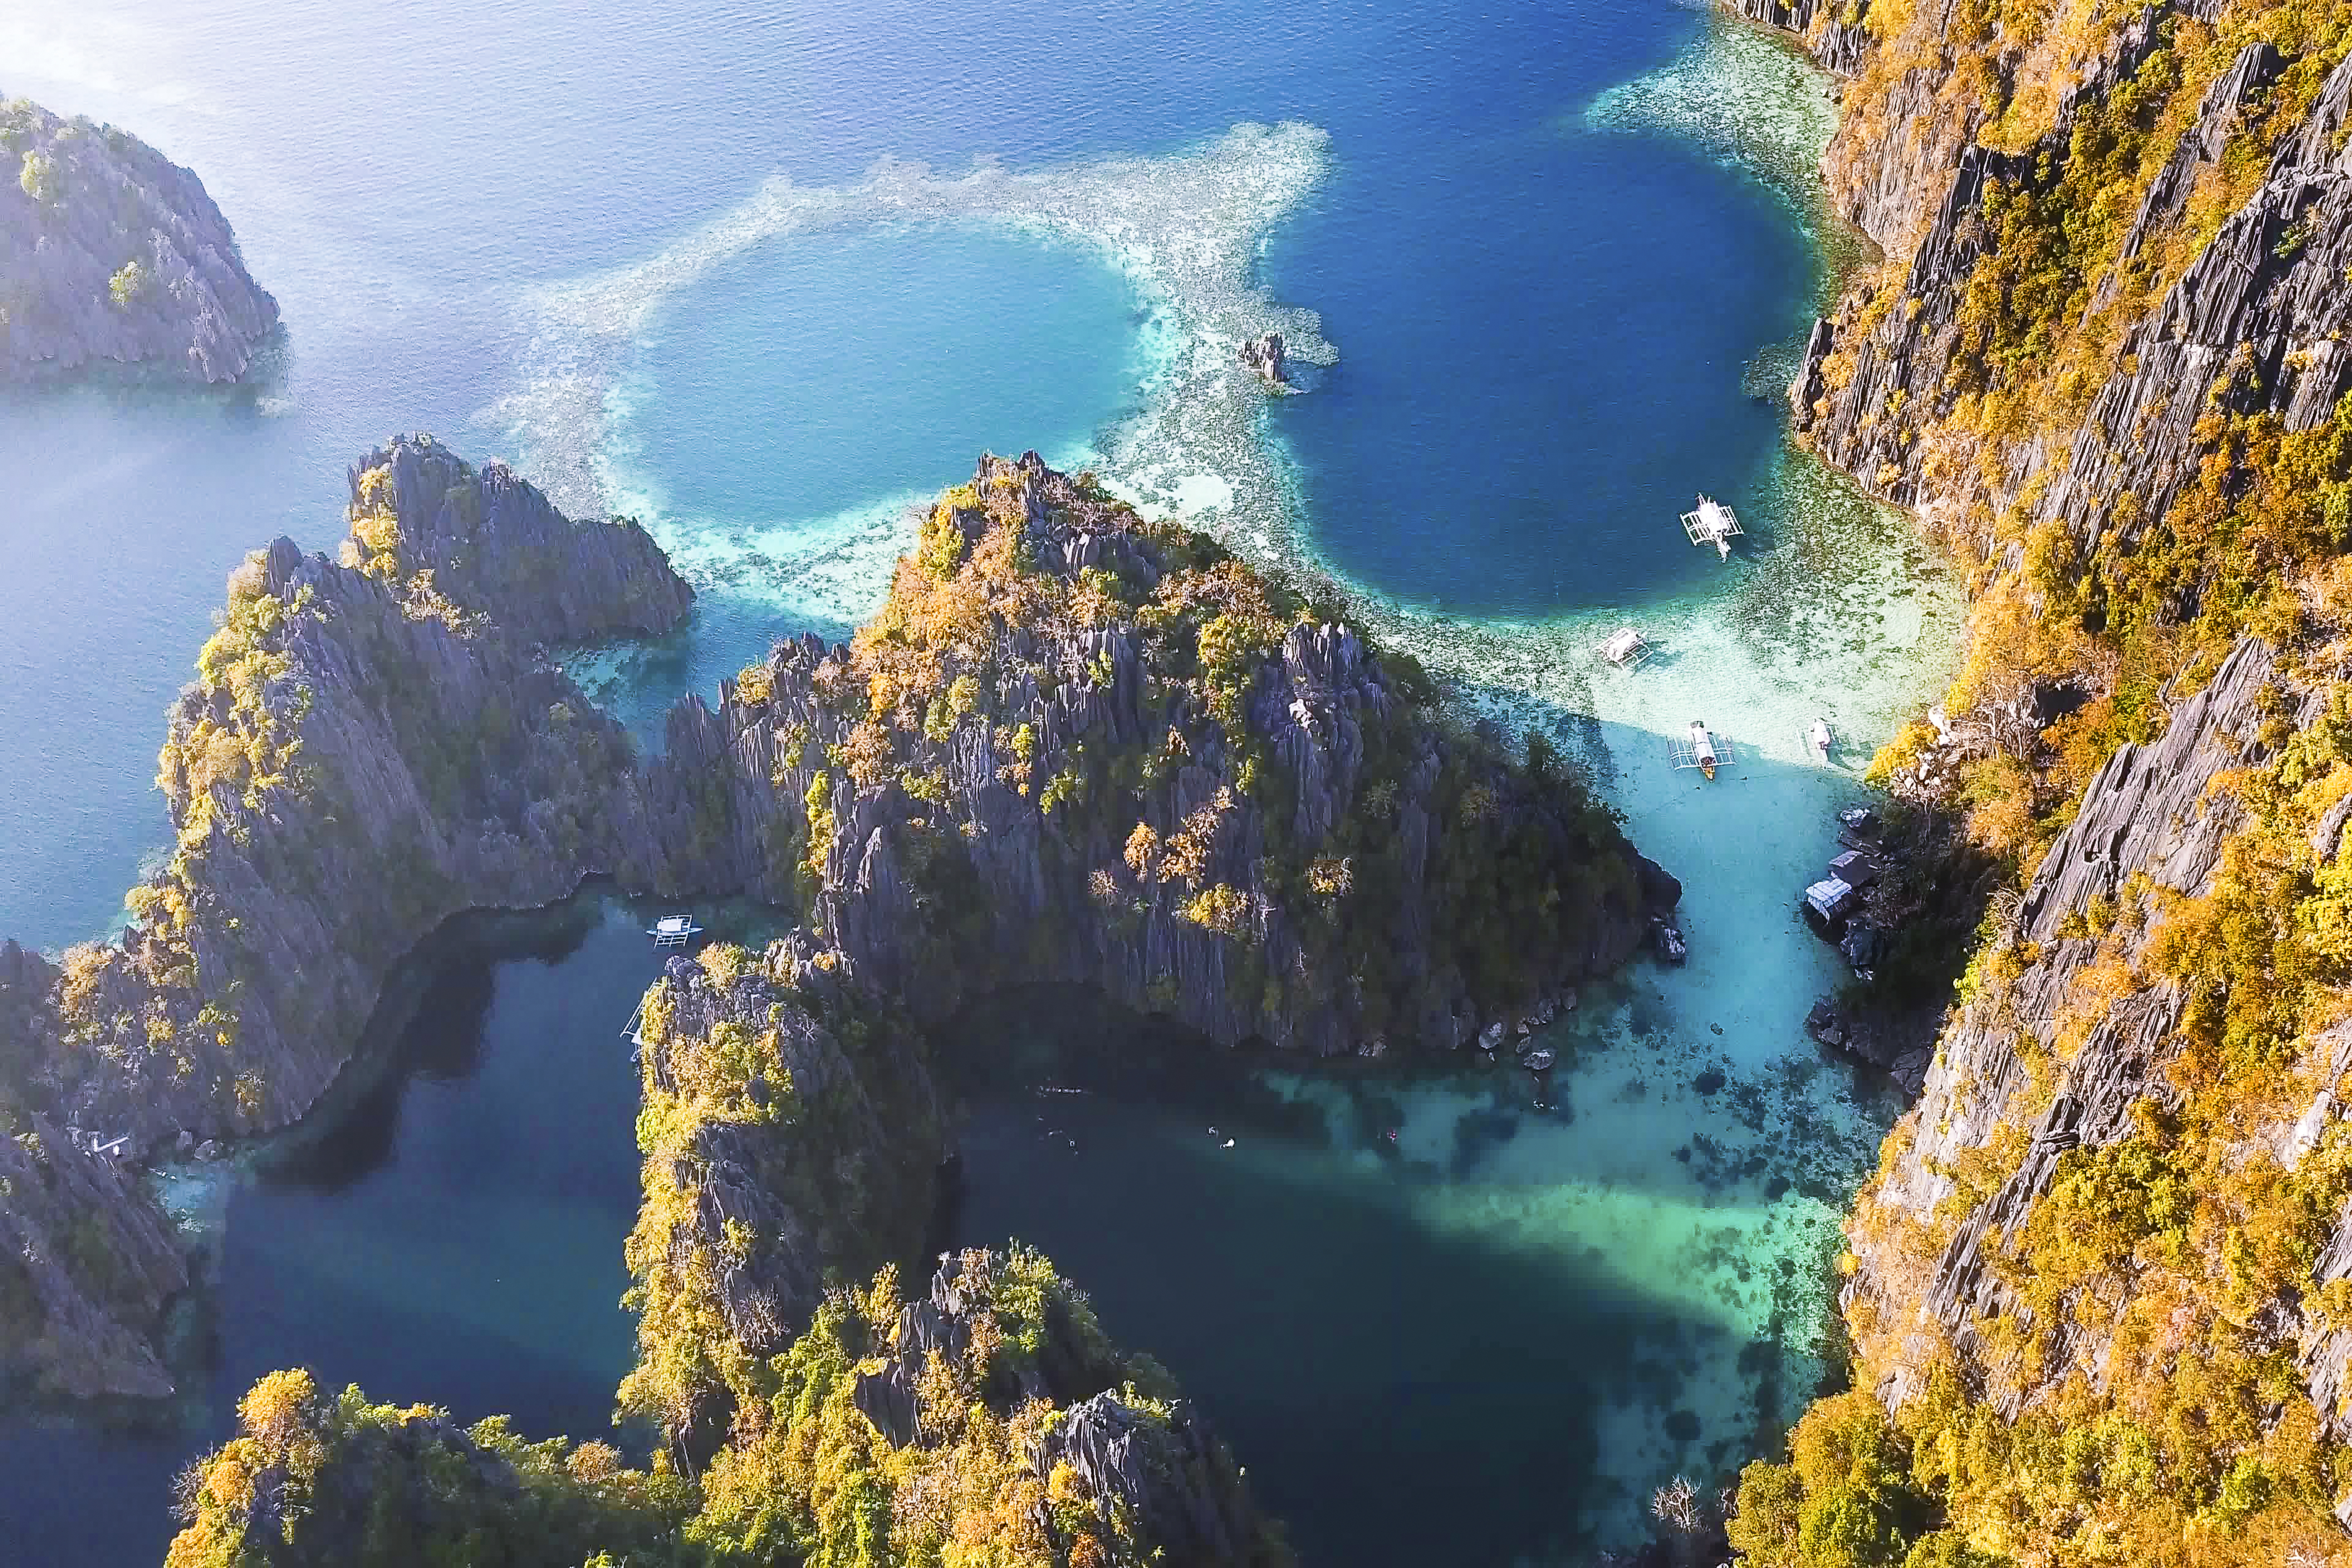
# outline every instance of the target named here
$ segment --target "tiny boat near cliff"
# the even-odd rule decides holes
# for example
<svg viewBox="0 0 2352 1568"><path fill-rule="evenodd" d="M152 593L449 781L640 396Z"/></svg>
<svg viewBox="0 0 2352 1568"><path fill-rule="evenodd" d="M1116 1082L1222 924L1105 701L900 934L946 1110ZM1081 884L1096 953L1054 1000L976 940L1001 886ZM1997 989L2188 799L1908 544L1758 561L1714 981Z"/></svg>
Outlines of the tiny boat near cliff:
<svg viewBox="0 0 2352 1568"><path fill-rule="evenodd" d="M1620 628L1598 647L1597 650L1601 658L1615 668L1627 670L1637 668L1650 658L1653 648L1637 628L1628 626Z"/></svg>
<svg viewBox="0 0 2352 1568"><path fill-rule="evenodd" d="M689 915L677 914L660 917L647 932L657 947L683 947L694 937L702 933L703 929L694 923Z"/></svg>
<svg viewBox="0 0 2352 1568"><path fill-rule="evenodd" d="M1810 742L1825 764L1829 760L1832 743L1832 734L1824 718L1817 717L1812 722L1809 734Z"/></svg>
<svg viewBox="0 0 2352 1568"><path fill-rule="evenodd" d="M1694 545L1712 545L1717 549L1720 559L1727 561L1729 553L1728 539L1743 535L1743 531L1732 510L1701 492L1695 510L1681 516L1687 535Z"/></svg>
<svg viewBox="0 0 2352 1568"><path fill-rule="evenodd" d="M1694 720L1682 736L1668 738L1668 750L1672 765L1677 769L1697 769L1706 779L1713 780L1718 768L1733 764L1737 760L1733 746L1728 740L1711 731L1703 721Z"/></svg>

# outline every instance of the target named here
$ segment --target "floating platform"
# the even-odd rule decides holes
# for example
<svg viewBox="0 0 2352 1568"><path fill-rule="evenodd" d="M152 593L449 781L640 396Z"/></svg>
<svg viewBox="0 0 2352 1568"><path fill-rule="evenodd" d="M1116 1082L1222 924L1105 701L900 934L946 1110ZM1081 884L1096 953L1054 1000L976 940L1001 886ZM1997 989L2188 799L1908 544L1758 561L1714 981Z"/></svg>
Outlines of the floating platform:
<svg viewBox="0 0 2352 1568"><path fill-rule="evenodd" d="M1720 558L1727 560L1729 553L1728 540L1743 535L1743 531L1731 509L1702 493L1694 510L1682 514L1682 521L1690 541L1695 546L1712 546L1717 549Z"/></svg>

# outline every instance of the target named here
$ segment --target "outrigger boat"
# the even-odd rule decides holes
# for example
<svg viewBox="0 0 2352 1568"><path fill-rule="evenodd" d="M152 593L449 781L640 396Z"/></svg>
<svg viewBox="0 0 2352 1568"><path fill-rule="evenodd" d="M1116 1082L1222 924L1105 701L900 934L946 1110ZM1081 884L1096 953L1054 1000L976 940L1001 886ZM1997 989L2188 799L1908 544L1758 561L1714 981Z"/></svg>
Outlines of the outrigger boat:
<svg viewBox="0 0 2352 1568"><path fill-rule="evenodd" d="M1809 741L1825 763L1829 761L1832 743L1832 734L1824 718L1817 717L1812 722L1809 734Z"/></svg>
<svg viewBox="0 0 2352 1568"><path fill-rule="evenodd" d="M1677 768L1696 768L1708 781L1713 779L1718 767L1727 765L1736 760L1729 742L1712 733L1702 721L1693 720L1684 739L1670 742L1670 751L1674 766Z"/></svg>
<svg viewBox="0 0 2352 1568"><path fill-rule="evenodd" d="M1690 743L1695 763L1706 779L1712 781L1719 763L1712 737L1702 721L1694 721L1690 727Z"/></svg>
<svg viewBox="0 0 2352 1568"><path fill-rule="evenodd" d="M1654 649L1636 628L1629 626L1620 628L1597 647L1600 657L1615 668L1627 670L1637 668L1650 658Z"/></svg>
<svg viewBox="0 0 2352 1568"><path fill-rule="evenodd" d="M1681 515L1687 535L1694 545L1712 545L1717 549L1720 558L1727 561L1729 553L1728 539L1743 535L1743 531L1732 510L1701 492L1694 510Z"/></svg>
<svg viewBox="0 0 2352 1568"><path fill-rule="evenodd" d="M703 928L694 924L689 915L678 914L660 917L647 932L657 947L683 947L694 937L702 933Z"/></svg>

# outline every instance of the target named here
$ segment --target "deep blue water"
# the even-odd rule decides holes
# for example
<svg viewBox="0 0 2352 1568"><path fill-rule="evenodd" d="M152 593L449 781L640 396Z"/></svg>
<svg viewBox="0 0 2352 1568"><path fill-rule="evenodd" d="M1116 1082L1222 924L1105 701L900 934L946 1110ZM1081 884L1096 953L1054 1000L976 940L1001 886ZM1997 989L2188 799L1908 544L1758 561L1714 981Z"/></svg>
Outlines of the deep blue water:
<svg viewBox="0 0 2352 1568"><path fill-rule="evenodd" d="M1702 580L1710 568L1672 524L1698 487L1733 495L1753 490L1780 447L1783 410L1744 393L1741 371L1786 325L1815 263L1780 195L1674 143L1530 120L1425 141L1396 139L1342 162L1331 190L1275 250L1269 270L1279 292L1312 303L1346 361L1324 390L1281 405L1278 425L1301 461L1317 540L1339 571L1416 605L1466 615L1535 616L1599 604L1635 604ZM1568 96L1601 90L1622 57L1585 58ZM1638 37L1645 22L1685 23L1686 13L1621 14Z"/></svg>
<svg viewBox="0 0 2352 1568"><path fill-rule="evenodd" d="M366 1052L376 1070L344 1089L320 1119L322 1136L278 1152L245 1180L194 1166L227 1205L205 1310L186 1331L199 1347L181 1405L145 1435L100 1435L57 1425L0 1427L10 1478L0 1497L15 1563L159 1563L173 1527L167 1511L171 1476L194 1455L234 1434L235 1402L261 1374L282 1366L307 1366L331 1390L355 1382L381 1400L445 1404L465 1419L511 1412L531 1435L608 1436L615 1374L633 1356L634 1325L618 1302L629 1282L617 1243L634 1222L639 1194L634 1143L638 1075L619 1029L660 964L642 933L646 914L592 892L546 915L477 917L452 923L396 977Z"/></svg>
<svg viewBox="0 0 2352 1568"><path fill-rule="evenodd" d="M1774 416L1739 393L1743 362L1791 330L1813 274L1788 212L1752 177L1673 135L1591 132L1579 118L1599 93L1672 61L1710 26L1705 13L1665 3L1433 10L1402 4L855 6L779 14L757 6L225 3L194 9L146 0L12 7L2 89L121 122L200 171L289 321L289 370L260 400L49 395L0 405L0 771L38 783L0 798L0 929L52 947L106 926L142 851L165 837L151 780L160 708L184 681L228 568L278 531L317 549L339 538L344 467L394 429L430 428L473 456L520 455L520 439L496 415L529 351L532 289L645 258L737 205L772 173L814 186L852 179L886 154L955 169L985 153L1023 168L1109 153L1172 154L1243 121L1302 118L1330 132L1334 175L1272 239L1262 269L1279 300L1321 310L1344 362L1321 391L1274 415L1306 480L1311 527L1335 563L1401 598L1487 611L1609 602L1686 583L1700 566L1656 510L1700 482L1733 490L1775 447ZM700 288L698 321L655 322L649 352L674 404L641 410L645 464L662 489L738 527L826 517L967 474L976 440L1052 447L1121 414L1134 319L1090 259L1040 258L1034 241L953 235L931 256L893 240L768 247ZM713 642L644 670L648 701L743 663L780 625L719 613Z"/></svg>
<svg viewBox="0 0 2352 1568"><path fill-rule="evenodd" d="M83 392L0 400L0 931L50 948L101 932L166 826L151 782L162 707L186 679L231 566L278 531L321 549L340 538L344 466L391 431L432 428L465 454L600 471L701 577L705 611L679 637L585 667L635 723L805 626L835 634L887 563L866 524L968 473L979 446L1074 455L1134 413L1152 352L1149 302L1097 253L1027 232L910 227L771 240L702 274L642 322L600 404L610 443L569 452L509 411L541 363L544 290L646 260L740 207L764 178L842 185L886 157L1034 169L1113 155L1177 158L1242 121L1305 121L1328 132L1329 176L1266 239L1257 275L1277 302L1319 310L1339 366L1267 417L1322 561L1396 600L1486 616L1643 603L1706 580L1669 517L1699 485L1736 496L1774 460L1780 426L1743 374L1804 316L1819 270L1786 192L1667 131L1591 128L1595 98L1675 61L1721 23L1664 1L1441 9L1399 3L780 6L362 0L31 0L0 20L0 89L118 122L199 170L289 322L284 376L255 393L189 397ZM383 1397L512 1412L533 1432L600 1430L628 1349L618 1251L635 1197L628 1074L610 1045L648 958L624 923L587 932L559 971L528 955L447 978L400 1058L415 1068L336 1126L313 1166L243 1190L232 1202L205 1412L179 1437L139 1446L58 1432L1 1434L0 1534L40 1562L152 1563L165 1535L168 1473L259 1370L300 1360ZM1138 1110L1102 1112L1171 1215L1236 1206L1276 1216L1243 1256L1274 1260L1328 1180L1349 1195L1316 1259L1335 1279L1402 1258L1464 1288L1377 1309L1337 1340L1313 1331L1318 1280L1266 1297L1276 1334L1153 1272L1147 1245L1087 1252L1111 1323L1204 1394L1302 1534L1351 1561L1408 1521L1349 1492L1380 1420L1415 1427L1396 1451L1496 1481L1461 1562L1502 1562L1574 1536L1573 1479L1607 1444L1590 1405L1622 1369L1582 1364L1575 1331L1526 1349L1541 1319L1622 1349L1635 1312L1536 1222L1429 1227L1425 1210L1317 1151L1236 1183ZM977 1209L988 1226L1082 1246L1086 1218L1008 1154ZM1529 1371L1517 1389L1464 1373L1517 1352ZM1388 1346L1405 1371L1365 1387L1360 1366ZM1523 1292L1496 1315L1464 1309L1481 1293Z"/></svg>

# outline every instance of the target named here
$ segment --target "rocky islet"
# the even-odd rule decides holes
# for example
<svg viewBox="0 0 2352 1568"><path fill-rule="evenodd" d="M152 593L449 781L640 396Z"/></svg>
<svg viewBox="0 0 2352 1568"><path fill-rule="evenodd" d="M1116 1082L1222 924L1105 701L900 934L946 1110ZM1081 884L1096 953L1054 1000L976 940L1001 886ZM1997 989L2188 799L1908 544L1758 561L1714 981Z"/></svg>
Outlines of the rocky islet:
<svg viewBox="0 0 2352 1568"><path fill-rule="evenodd" d="M0 384L53 381L101 369L204 384L247 381L278 327L278 303L247 272L229 225L196 175L124 132L83 119L65 120L22 98L0 101Z"/></svg>

